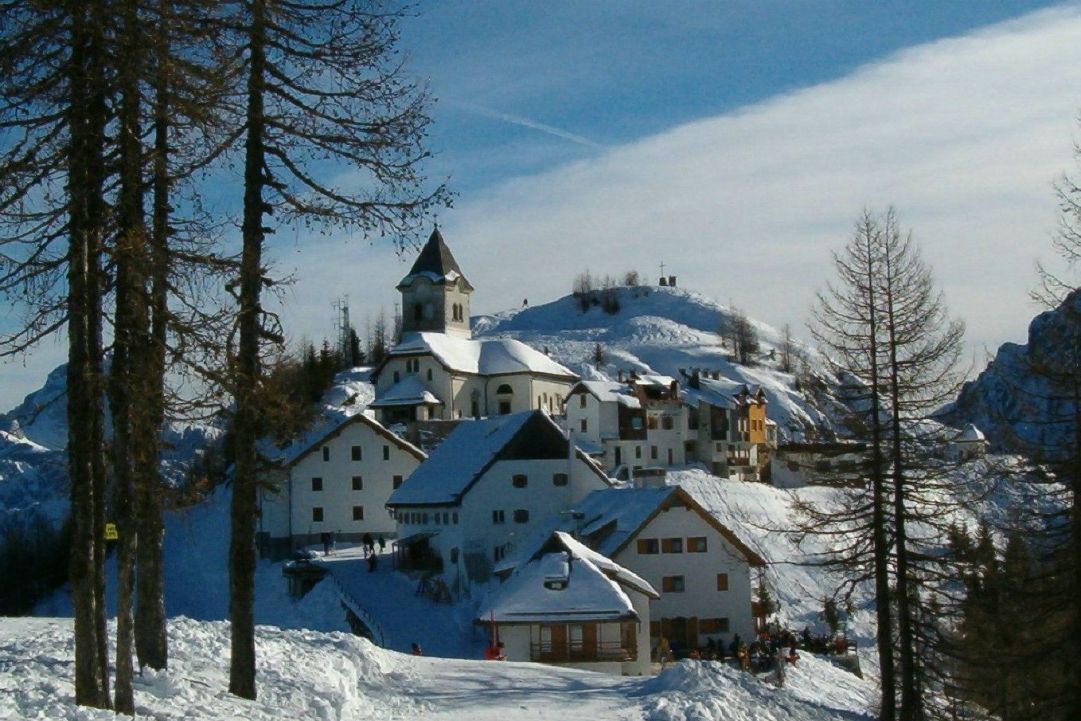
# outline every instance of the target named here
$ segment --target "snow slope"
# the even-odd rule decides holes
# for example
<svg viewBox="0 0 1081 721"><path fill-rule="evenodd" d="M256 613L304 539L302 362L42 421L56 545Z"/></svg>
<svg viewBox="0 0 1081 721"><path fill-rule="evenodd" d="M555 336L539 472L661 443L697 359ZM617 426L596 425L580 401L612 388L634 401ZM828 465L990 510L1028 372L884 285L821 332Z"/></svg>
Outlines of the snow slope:
<svg viewBox="0 0 1081 721"><path fill-rule="evenodd" d="M623 287L615 289L620 309L611 315L598 305L582 311L578 300L570 295L550 303L473 319L474 336L515 338L546 352L585 379L615 380L618 370L656 373L680 379L680 369L702 368L717 372L737 382L762 386L767 393L769 417L777 422L782 441L837 433L835 402L829 394L819 398L796 390L796 376L779 369L783 334L768 325L752 320L762 345L758 364L746 367L733 361L730 348L723 347L717 329L735 317L734 311L695 292L676 287ZM811 350L797 343L797 352L806 359L807 370L828 387L832 384L823 358ZM599 368L591 364L597 344L603 348L607 362Z"/></svg>
<svg viewBox="0 0 1081 721"><path fill-rule="evenodd" d="M535 664L453 660L409 656L379 648L349 634L257 627L257 701L245 701L227 694L229 643L227 623L175 618L169 623L170 669L159 673L148 671L136 679L136 715L166 721L267 721L273 719L336 721L400 719L441 719L569 721L606 719L640 721L871 721L872 685L813 657L804 657L788 672L785 687L777 688L765 676L757 678L718 663L682 661L653 678L626 678ZM78 721L115 718L111 712L75 707L71 674L73 647L71 623L68 619L0 619L0 719L45 718Z"/></svg>

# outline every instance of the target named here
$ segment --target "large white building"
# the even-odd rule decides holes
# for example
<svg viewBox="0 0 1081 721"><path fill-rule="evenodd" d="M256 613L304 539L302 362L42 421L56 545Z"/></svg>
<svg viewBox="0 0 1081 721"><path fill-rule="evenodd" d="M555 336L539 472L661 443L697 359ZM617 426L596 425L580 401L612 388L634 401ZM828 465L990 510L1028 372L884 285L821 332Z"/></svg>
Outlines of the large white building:
<svg viewBox="0 0 1081 721"><path fill-rule="evenodd" d="M273 465L259 493L260 513L257 530L257 544L262 555L278 558L290 555L299 547L320 542L325 532L338 540L359 542L365 535L393 537L397 526L385 507L387 498L426 458L423 452L361 412L318 429L276 454L264 453Z"/></svg>
<svg viewBox="0 0 1081 721"><path fill-rule="evenodd" d="M752 605L752 569L764 566L766 561L678 486L648 488L614 488L593 492L574 507L578 539L593 549L651 584L660 594L652 603L649 633L654 643L663 635L680 651L705 645L708 639L728 644L736 633L746 640L753 638L756 626Z"/></svg>
<svg viewBox="0 0 1081 721"><path fill-rule="evenodd" d="M564 433L544 411L529 411L459 424L391 497L387 504L398 524L397 559L400 566L429 569L441 573L449 587L459 594L468 593L473 583L488 581L495 565L591 492L611 485L602 471L582 452L571 447Z"/></svg>
<svg viewBox="0 0 1081 721"><path fill-rule="evenodd" d="M385 424L431 420L452 420L510 414L533 409L543 409L552 414L561 414L564 399L578 376L540 352L514 339L472 339L469 321L469 297L473 291L438 230L434 230L410 271L397 286L402 295L402 338L373 373L377 399L371 405Z"/></svg>

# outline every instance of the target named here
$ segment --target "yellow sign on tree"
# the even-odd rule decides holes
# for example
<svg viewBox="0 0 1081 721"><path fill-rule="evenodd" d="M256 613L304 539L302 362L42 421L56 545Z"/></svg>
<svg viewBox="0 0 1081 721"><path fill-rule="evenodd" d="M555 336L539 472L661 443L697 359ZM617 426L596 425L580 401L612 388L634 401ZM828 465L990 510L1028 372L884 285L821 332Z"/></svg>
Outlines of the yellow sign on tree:
<svg viewBox="0 0 1081 721"><path fill-rule="evenodd" d="M115 523L105 523L104 537L106 541L115 541L119 539L117 527Z"/></svg>

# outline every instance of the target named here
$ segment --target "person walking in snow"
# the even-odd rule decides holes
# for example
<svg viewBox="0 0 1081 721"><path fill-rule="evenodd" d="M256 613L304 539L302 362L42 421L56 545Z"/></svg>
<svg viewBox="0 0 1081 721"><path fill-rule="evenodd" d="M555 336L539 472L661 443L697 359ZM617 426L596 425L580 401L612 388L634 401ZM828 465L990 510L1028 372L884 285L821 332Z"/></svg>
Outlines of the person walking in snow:
<svg viewBox="0 0 1081 721"><path fill-rule="evenodd" d="M380 535L378 539L379 550L381 554L385 551L386 542L384 536Z"/></svg>
<svg viewBox="0 0 1081 721"><path fill-rule="evenodd" d="M411 654L415 656L423 656L422 650L419 644L415 642L411 642Z"/></svg>
<svg viewBox="0 0 1081 721"><path fill-rule="evenodd" d="M372 555L374 555L374 542L370 533L365 533L362 540L364 551L364 557L367 558Z"/></svg>
<svg viewBox="0 0 1081 721"><path fill-rule="evenodd" d="M657 658L661 665L662 670L672 659L672 652L669 641L665 636L661 636L657 649Z"/></svg>

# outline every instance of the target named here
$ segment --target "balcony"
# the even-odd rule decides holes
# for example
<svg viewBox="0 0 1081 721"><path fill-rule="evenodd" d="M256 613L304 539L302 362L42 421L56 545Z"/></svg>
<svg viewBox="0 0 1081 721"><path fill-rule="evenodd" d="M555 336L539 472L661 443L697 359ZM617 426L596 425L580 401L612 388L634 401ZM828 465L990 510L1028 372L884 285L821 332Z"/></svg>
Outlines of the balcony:
<svg viewBox="0 0 1081 721"><path fill-rule="evenodd" d="M530 644L530 661L550 663L611 662L624 662L636 660L636 649L630 649L624 648L619 641L600 641L592 644L572 643L535 642Z"/></svg>

